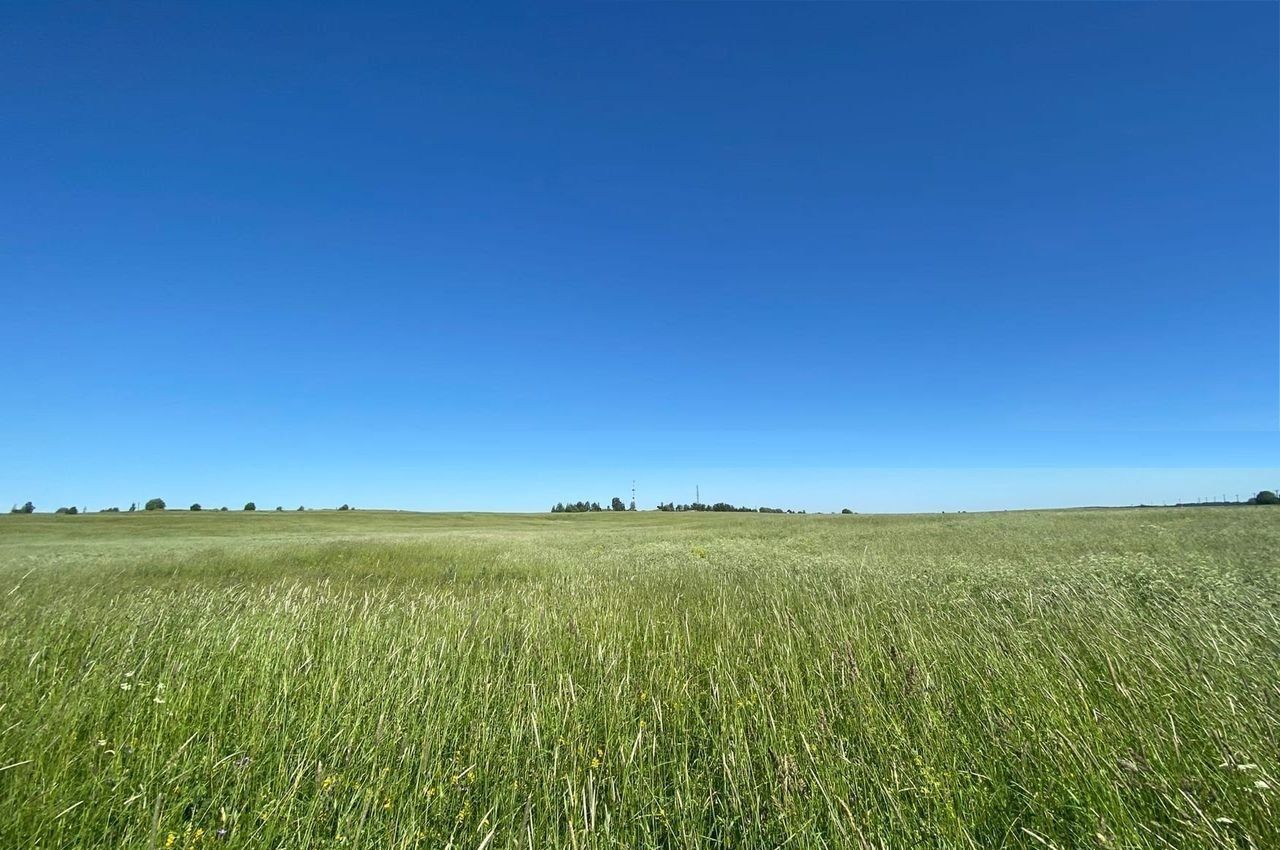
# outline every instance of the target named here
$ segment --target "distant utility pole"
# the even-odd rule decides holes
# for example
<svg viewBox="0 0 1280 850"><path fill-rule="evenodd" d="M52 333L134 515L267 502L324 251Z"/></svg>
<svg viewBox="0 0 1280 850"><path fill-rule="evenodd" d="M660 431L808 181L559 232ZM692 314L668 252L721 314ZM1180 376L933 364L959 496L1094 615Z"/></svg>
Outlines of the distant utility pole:
<svg viewBox="0 0 1280 850"><path fill-rule="evenodd" d="M700 504L700 489L698 485L695 485L695 504Z"/></svg>
<svg viewBox="0 0 1280 850"><path fill-rule="evenodd" d="M631 503L630 507L633 512L637 509L636 494L635 480L632 481L631 496Z"/></svg>

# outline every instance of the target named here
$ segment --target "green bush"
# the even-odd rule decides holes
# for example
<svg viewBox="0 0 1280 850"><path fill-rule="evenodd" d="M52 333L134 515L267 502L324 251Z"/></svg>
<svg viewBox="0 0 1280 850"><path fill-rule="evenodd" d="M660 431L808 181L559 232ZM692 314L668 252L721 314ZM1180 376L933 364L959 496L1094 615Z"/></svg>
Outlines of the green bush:
<svg viewBox="0 0 1280 850"><path fill-rule="evenodd" d="M154 498L146 501L144 508L148 511L162 511L166 509L166 504L164 500L159 498Z"/></svg>
<svg viewBox="0 0 1280 850"><path fill-rule="evenodd" d="M245 511L256 511L256 504L251 501L246 503L243 509Z"/></svg>

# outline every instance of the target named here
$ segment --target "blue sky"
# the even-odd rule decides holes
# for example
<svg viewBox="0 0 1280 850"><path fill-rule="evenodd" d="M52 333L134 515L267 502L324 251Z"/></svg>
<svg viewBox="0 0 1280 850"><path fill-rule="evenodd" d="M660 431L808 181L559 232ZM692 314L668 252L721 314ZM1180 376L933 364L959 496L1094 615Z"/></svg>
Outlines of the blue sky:
<svg viewBox="0 0 1280 850"><path fill-rule="evenodd" d="M9 362L0 379L0 500L99 507L162 496L172 504L338 504L433 509L539 510L558 500L622 496L637 479L642 506L694 498L828 510L940 510L1169 501L1280 485L1280 54L1277 4L648 4L424 8L408 4L10 4L0 11L0 333Z"/></svg>

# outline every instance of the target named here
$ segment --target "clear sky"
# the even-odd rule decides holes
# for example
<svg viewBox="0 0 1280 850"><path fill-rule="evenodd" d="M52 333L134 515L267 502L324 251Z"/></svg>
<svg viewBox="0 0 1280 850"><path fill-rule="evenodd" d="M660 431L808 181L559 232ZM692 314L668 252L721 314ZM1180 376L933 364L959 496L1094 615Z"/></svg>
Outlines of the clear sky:
<svg viewBox="0 0 1280 850"><path fill-rule="evenodd" d="M1280 486L1280 7L1276 4L631 4L464 6L296 3L7 3L0 12L0 401L0 500L95 508L162 496L173 506L340 504L428 509L541 510L558 500L625 498L635 478L642 508L663 501L717 500L820 510L939 510L1170 501Z"/></svg>

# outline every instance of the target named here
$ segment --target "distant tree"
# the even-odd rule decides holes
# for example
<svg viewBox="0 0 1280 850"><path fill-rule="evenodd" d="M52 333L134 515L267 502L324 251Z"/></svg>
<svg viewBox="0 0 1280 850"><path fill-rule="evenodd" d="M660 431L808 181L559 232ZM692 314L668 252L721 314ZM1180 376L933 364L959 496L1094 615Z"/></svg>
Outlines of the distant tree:
<svg viewBox="0 0 1280 850"><path fill-rule="evenodd" d="M15 505L10 512L12 514L33 514L35 509L32 502L28 501L20 507Z"/></svg>
<svg viewBox="0 0 1280 850"><path fill-rule="evenodd" d="M636 503L634 499L629 503L628 511L636 511L637 509Z"/></svg>
<svg viewBox="0 0 1280 850"><path fill-rule="evenodd" d="M1273 505L1280 504L1280 499L1275 492L1268 490L1263 490L1258 493L1252 501L1256 504L1261 505Z"/></svg>
<svg viewBox="0 0 1280 850"><path fill-rule="evenodd" d="M283 507L281 506L277 506L277 508L275 509L277 512L281 512L283 511Z"/></svg>
<svg viewBox="0 0 1280 850"><path fill-rule="evenodd" d="M219 509L219 512L226 512L229 510L228 507L224 506Z"/></svg>
<svg viewBox="0 0 1280 850"><path fill-rule="evenodd" d="M350 510L350 509L349 505L348 505L344 503L344 504L340 506L337 510L342 511L346 511Z"/></svg>
<svg viewBox="0 0 1280 850"><path fill-rule="evenodd" d="M189 510L193 512L197 512L202 510L202 506L198 503L194 503L190 506Z"/></svg>
<svg viewBox="0 0 1280 850"><path fill-rule="evenodd" d="M251 501L246 503L243 509L245 511L256 511L256 504Z"/></svg>
<svg viewBox="0 0 1280 850"><path fill-rule="evenodd" d="M75 515L79 513L78 509L74 505L69 507L60 507L55 510L55 514L66 515Z"/></svg>
<svg viewBox="0 0 1280 850"><path fill-rule="evenodd" d="M136 512L137 508L137 507L136 503L131 503L130 508L129 506L128 512Z"/></svg>
<svg viewBox="0 0 1280 850"><path fill-rule="evenodd" d="M598 502L592 502L590 506L590 511L597 512L603 510Z"/></svg>
<svg viewBox="0 0 1280 850"><path fill-rule="evenodd" d="M155 498L148 500L145 504L145 511L163 511L166 507L164 500L159 498Z"/></svg>
<svg viewBox="0 0 1280 850"><path fill-rule="evenodd" d="M102 509L101 513L119 513L120 511L119 507L112 506Z"/></svg>
<svg viewBox="0 0 1280 850"><path fill-rule="evenodd" d="M301 512L305 511L305 507L300 505L296 510L299 512Z"/></svg>
<svg viewBox="0 0 1280 850"><path fill-rule="evenodd" d="M565 511L564 505L558 501L551 509L551 513L561 513Z"/></svg>
<svg viewBox="0 0 1280 850"><path fill-rule="evenodd" d="M844 508L841 510L841 514L848 515L850 515L854 513L848 508Z"/></svg>
<svg viewBox="0 0 1280 850"><path fill-rule="evenodd" d="M617 511L626 511L626 506L620 498L615 496L611 499L610 510Z"/></svg>

